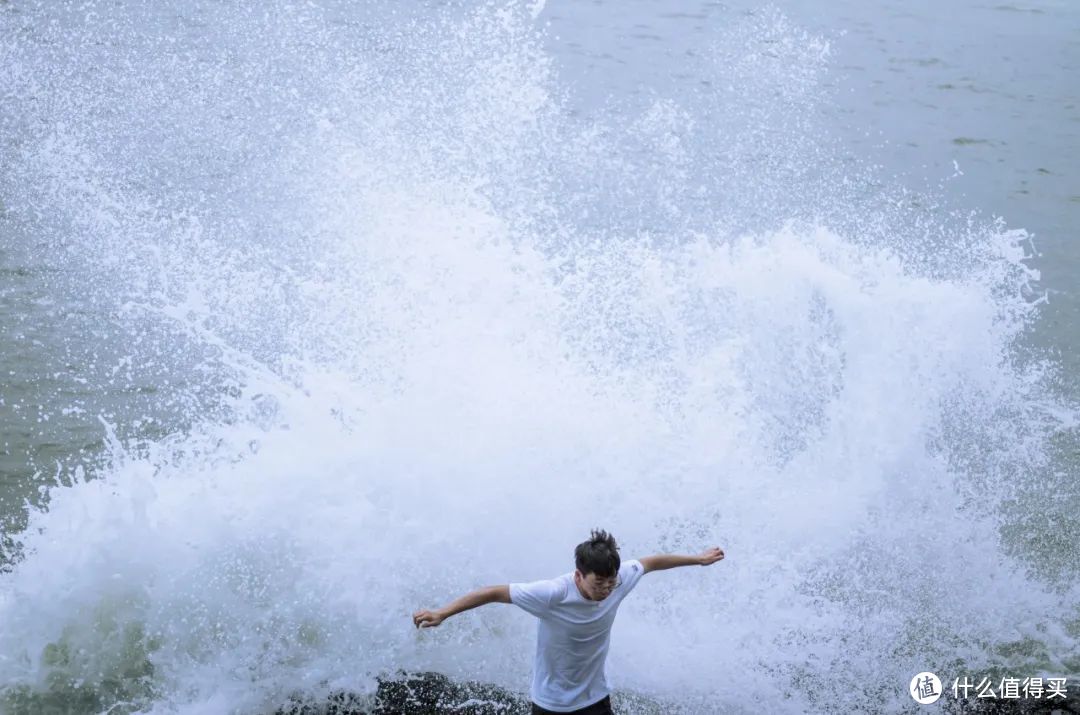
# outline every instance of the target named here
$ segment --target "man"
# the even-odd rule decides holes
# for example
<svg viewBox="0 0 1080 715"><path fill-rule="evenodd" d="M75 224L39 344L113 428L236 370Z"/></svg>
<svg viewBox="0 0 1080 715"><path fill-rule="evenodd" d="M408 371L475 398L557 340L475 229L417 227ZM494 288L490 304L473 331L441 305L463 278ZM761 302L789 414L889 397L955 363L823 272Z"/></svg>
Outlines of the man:
<svg viewBox="0 0 1080 715"><path fill-rule="evenodd" d="M440 609L418 611L412 616L416 628L435 627L452 615L489 603L513 603L539 619L533 679L530 691L533 715L546 715L553 713L583 715L613 715L604 670L610 639L610 631L619 605L645 573L690 565L710 565L724 558L724 552L715 546L696 556L656 555L621 563L615 539L603 530L593 530L589 539L575 548L575 571L549 580L486 587L470 592Z"/></svg>

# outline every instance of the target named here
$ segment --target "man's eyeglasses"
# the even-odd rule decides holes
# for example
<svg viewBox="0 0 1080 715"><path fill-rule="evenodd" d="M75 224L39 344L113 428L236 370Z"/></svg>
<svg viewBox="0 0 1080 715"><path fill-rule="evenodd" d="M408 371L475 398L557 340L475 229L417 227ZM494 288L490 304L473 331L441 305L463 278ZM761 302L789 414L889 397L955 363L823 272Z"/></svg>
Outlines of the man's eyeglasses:
<svg viewBox="0 0 1080 715"><path fill-rule="evenodd" d="M622 578L617 576L613 584L610 582L599 582L596 584L596 588L603 591L612 591L618 588L622 583Z"/></svg>

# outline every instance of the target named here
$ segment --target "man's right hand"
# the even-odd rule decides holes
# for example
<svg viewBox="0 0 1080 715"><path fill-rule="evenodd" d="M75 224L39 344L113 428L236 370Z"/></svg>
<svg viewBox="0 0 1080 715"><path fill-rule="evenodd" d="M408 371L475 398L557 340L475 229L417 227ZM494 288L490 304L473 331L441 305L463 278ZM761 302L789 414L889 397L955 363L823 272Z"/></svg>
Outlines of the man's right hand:
<svg viewBox="0 0 1080 715"><path fill-rule="evenodd" d="M701 553L698 557L702 566L710 565L724 559L725 555L722 549L718 547L712 547Z"/></svg>
<svg viewBox="0 0 1080 715"><path fill-rule="evenodd" d="M413 619L414 625L418 628L422 628L435 627L442 623L445 617L439 610L420 610L413 614Z"/></svg>
<svg viewBox="0 0 1080 715"><path fill-rule="evenodd" d="M413 614L414 625L418 628L436 627L448 617L476 607L490 603L511 603L509 585L505 585L491 586L475 590L453 601L440 609L428 610L420 610Z"/></svg>

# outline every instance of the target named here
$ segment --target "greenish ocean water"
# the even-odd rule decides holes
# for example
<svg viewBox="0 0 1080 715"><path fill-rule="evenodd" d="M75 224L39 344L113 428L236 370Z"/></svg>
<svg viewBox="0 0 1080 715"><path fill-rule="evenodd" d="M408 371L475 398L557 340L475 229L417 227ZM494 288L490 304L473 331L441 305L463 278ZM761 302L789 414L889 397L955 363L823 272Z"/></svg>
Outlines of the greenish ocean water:
<svg viewBox="0 0 1080 715"><path fill-rule="evenodd" d="M525 690L529 677L532 624L508 611L474 613L433 633L413 634L404 615L478 585L560 574L582 530L607 524L632 555L721 543L731 556L721 569L646 583L621 615L608 668L614 687L701 713L718 704L775 711L900 712L913 706L905 688L913 674L1080 677L1080 243L1080 9L1074 3L716 3L712 2L313 4L0 3L0 661L0 711L56 705L77 712L267 713L293 695L372 691L377 675L405 668Z"/></svg>

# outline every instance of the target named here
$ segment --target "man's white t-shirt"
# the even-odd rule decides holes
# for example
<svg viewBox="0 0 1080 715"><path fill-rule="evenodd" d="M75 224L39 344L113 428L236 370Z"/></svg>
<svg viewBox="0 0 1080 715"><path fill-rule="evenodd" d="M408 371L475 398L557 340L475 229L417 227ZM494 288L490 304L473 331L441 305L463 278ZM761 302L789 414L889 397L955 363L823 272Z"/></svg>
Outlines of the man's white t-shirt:
<svg viewBox="0 0 1080 715"><path fill-rule="evenodd" d="M588 601L578 590L572 572L552 579L526 583L516 583L509 586L511 602L539 619L533 677L530 695L533 702L545 709L557 712L568 712L589 706L610 694L604 675L604 665L609 648L611 629L619 604L636 585L645 572L639 560L622 562L619 572L619 583L603 601Z"/></svg>

